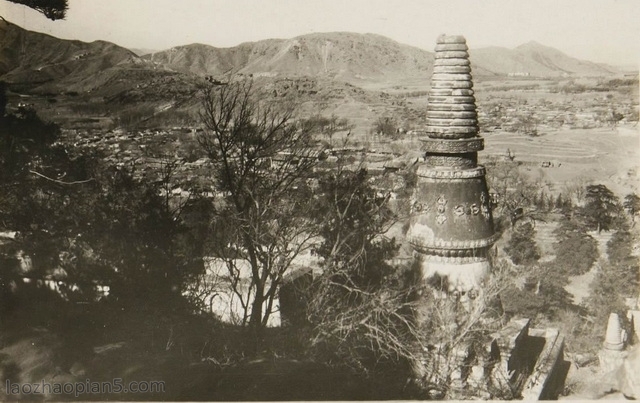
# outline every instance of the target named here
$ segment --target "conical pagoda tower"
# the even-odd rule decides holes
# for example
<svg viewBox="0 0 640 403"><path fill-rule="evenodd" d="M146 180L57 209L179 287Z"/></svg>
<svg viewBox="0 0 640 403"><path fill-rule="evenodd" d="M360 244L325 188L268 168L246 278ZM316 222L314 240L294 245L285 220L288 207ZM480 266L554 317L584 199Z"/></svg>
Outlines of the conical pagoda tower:
<svg viewBox="0 0 640 403"><path fill-rule="evenodd" d="M491 268L489 250L497 239L493 221L490 200L485 178L485 168L477 164L477 152L484 149L483 139L479 137L476 107L467 45L464 36L442 36L437 39L434 68L427 106L427 125L422 140L425 153L424 161L417 170L418 180L412 203L412 216L408 233L408 240L421 257L423 279L428 279L437 275L441 278L447 278L448 292L456 292L473 298L474 293L480 292L483 280Z"/></svg>

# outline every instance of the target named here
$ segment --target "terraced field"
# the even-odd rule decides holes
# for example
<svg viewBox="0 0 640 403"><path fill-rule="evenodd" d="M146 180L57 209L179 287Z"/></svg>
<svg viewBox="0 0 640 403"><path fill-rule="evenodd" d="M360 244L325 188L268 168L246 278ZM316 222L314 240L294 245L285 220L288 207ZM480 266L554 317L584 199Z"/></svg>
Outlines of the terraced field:
<svg viewBox="0 0 640 403"><path fill-rule="evenodd" d="M605 183L613 191L622 197L629 192L638 190L640 159L640 133L638 127L628 126L615 129L581 129L556 131L536 137L528 137L521 134L501 132L485 136L485 155L504 155L507 149L516 154L516 160L526 163L530 172L543 176L546 180L559 185L581 178L593 183ZM543 169L542 162L549 162L554 165Z"/></svg>
<svg viewBox="0 0 640 403"><path fill-rule="evenodd" d="M636 146L635 155L639 155L637 150L638 142L638 129L631 127L621 127L615 130L607 129L580 129L556 131L537 137L528 137L521 134L503 132L486 136L486 152L490 154L501 154L508 148L515 152L521 160L534 162L549 160L554 160L559 162L592 163L594 158L601 156L629 155L629 146Z"/></svg>

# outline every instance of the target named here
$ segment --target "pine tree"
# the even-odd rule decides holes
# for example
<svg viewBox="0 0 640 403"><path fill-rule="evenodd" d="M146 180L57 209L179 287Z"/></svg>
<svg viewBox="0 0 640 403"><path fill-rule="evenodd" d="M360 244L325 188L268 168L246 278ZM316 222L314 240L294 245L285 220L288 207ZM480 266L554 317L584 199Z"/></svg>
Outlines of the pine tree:
<svg viewBox="0 0 640 403"><path fill-rule="evenodd" d="M568 197L564 200L563 208L565 211L569 211L573 208L573 204L571 199L572 198Z"/></svg>
<svg viewBox="0 0 640 403"><path fill-rule="evenodd" d="M535 230L532 224L528 223L515 227L510 239L505 247L505 251L516 265L529 265L537 262L541 257L539 248L535 240Z"/></svg>
<svg viewBox="0 0 640 403"><path fill-rule="evenodd" d="M562 197L562 193L559 193L556 199L555 204L555 209L562 209L564 206L564 202Z"/></svg>
<svg viewBox="0 0 640 403"><path fill-rule="evenodd" d="M7 0L13 3L24 5L37 11L43 14L48 18L54 21L65 18L68 7L68 0Z"/></svg>
<svg viewBox="0 0 640 403"><path fill-rule="evenodd" d="M545 210L546 195L544 191L545 190L541 190L540 195L538 199L538 203L536 205L537 208L541 210Z"/></svg>
<svg viewBox="0 0 640 403"><path fill-rule="evenodd" d="M633 216L640 213L640 197L634 193L631 193L626 195L624 199L623 206L625 210L629 215Z"/></svg>
<svg viewBox="0 0 640 403"><path fill-rule="evenodd" d="M597 230L599 234L603 230L608 231L612 229L621 211L620 203L618 197L603 184L586 186L585 205L581 210L581 216L583 217L588 228L592 230Z"/></svg>
<svg viewBox="0 0 640 403"><path fill-rule="evenodd" d="M588 272L598 257L597 241L592 237L586 233L584 226L578 221L566 216L559 221L559 226L553 231L557 241L554 246L556 256L555 265L559 271L567 275L580 275Z"/></svg>
<svg viewBox="0 0 640 403"><path fill-rule="evenodd" d="M546 211L550 212L551 211L554 209L554 199L552 194L549 194L547 198L546 207Z"/></svg>

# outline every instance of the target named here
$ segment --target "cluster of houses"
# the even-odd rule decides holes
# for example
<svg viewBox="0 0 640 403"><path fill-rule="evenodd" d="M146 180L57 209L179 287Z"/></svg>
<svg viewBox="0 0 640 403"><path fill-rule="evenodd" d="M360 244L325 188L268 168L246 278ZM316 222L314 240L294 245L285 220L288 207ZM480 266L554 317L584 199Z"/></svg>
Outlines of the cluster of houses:
<svg viewBox="0 0 640 403"><path fill-rule="evenodd" d="M133 174L136 179L145 180L157 180L168 163L173 165L171 188L163 190L177 200L185 200L195 192L204 197L217 198L223 196L213 188L210 161L204 157L186 159L181 149L184 145L180 138L196 136L195 129L174 128L167 130L146 130L129 132L121 130L104 131L87 129L73 129L63 131L63 141L81 150L86 149L102 152L104 161L111 166L120 167L136 166ZM402 156L386 151L346 146L325 150L316 168L317 172L334 169L340 164L345 169L351 170L366 169L370 177L370 184L376 190L379 197L389 199L393 206L398 206L406 194L406 173L415 167L422 157L422 152L413 152ZM275 168L287 156L283 154L270 158L265 165L265 169ZM154 154L153 149L157 152L166 150L172 153L162 152ZM191 138L192 146L196 139ZM315 178L308 179L315 183Z"/></svg>
<svg viewBox="0 0 640 403"><path fill-rule="evenodd" d="M63 130L61 140L79 150L94 150L103 153L105 162L113 166L120 167L136 165L137 169L133 174L139 178L151 178L163 164L174 163L176 167L173 179L177 182L189 182L199 177L208 166L208 160L204 158L187 158L180 151L182 136L191 136L195 135L195 129L185 128L174 128L166 130L149 129L138 131L113 130L107 131L96 129L71 129Z"/></svg>
<svg viewBox="0 0 640 403"><path fill-rule="evenodd" d="M522 99L505 97L495 98L489 97L483 102L478 102L478 119L483 132L502 130L517 132L529 127L537 132L545 132L563 129L585 129L610 126L615 122L637 122L637 111L638 105L631 102L613 102L604 95L597 95L592 98L570 103L558 103L542 100L536 103L523 101Z"/></svg>

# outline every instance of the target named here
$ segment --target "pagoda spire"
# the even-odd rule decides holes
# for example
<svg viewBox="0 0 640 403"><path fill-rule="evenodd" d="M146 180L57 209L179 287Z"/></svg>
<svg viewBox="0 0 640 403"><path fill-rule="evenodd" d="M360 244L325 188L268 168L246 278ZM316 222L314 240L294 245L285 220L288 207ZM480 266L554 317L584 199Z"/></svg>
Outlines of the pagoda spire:
<svg viewBox="0 0 640 403"><path fill-rule="evenodd" d="M481 284L491 267L489 252L497 237L494 227L490 199L485 178L485 168L477 163L477 152L484 148L483 139L478 136L478 123L469 56L465 38L461 36L443 36L438 37L435 52L435 60L426 113L427 124L421 138L425 155L424 161L417 170L418 181L412 202L412 216L407 237L410 243L421 258L423 279L427 280L432 277L446 278L447 291L468 294L472 299L474 294L481 291Z"/></svg>

